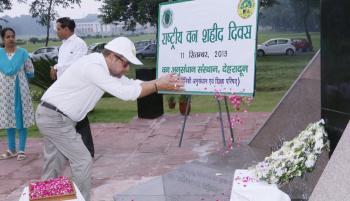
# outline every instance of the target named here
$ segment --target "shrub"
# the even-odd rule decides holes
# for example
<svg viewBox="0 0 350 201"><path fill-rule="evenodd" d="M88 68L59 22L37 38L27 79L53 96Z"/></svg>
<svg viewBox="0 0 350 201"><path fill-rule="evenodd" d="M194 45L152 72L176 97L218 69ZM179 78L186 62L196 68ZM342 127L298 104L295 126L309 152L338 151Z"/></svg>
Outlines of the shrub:
<svg viewBox="0 0 350 201"><path fill-rule="evenodd" d="M44 90L40 89L31 89L30 92L31 96L33 101L40 101L41 98L44 92Z"/></svg>
<svg viewBox="0 0 350 201"><path fill-rule="evenodd" d="M32 58L33 66L34 64L35 73L34 78L30 79L30 83L35 85L45 90L50 87L53 82L54 82L50 77L50 67L56 64L56 62L52 59L47 58L49 57L41 57L37 58Z"/></svg>
<svg viewBox="0 0 350 201"><path fill-rule="evenodd" d="M189 95L182 94L178 97L179 103L183 103L187 102L187 101L189 97Z"/></svg>

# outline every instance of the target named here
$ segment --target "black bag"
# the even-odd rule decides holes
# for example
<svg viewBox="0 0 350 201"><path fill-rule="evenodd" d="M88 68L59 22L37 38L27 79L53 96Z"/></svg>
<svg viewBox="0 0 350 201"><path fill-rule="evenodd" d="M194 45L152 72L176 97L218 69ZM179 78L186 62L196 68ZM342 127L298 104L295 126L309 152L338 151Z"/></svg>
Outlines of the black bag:
<svg viewBox="0 0 350 201"><path fill-rule="evenodd" d="M81 134L82 138L82 140L84 144L89 151L91 155L91 157L94 157L94 145L92 136L89 121L87 115L83 120L77 123L76 128L77 133Z"/></svg>

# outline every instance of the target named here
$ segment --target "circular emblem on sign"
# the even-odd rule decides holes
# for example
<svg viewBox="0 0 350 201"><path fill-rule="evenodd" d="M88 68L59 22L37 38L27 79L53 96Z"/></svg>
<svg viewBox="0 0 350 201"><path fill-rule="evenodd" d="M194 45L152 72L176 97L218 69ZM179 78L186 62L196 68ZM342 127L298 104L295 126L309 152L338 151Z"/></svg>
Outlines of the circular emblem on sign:
<svg viewBox="0 0 350 201"><path fill-rule="evenodd" d="M167 28L171 26L173 22L173 14L171 10L169 9L168 9L164 11L162 17L162 24L164 28Z"/></svg>
<svg viewBox="0 0 350 201"><path fill-rule="evenodd" d="M241 18L246 19L250 17L254 13L255 7L255 1L253 0L240 0L238 6L238 13Z"/></svg>

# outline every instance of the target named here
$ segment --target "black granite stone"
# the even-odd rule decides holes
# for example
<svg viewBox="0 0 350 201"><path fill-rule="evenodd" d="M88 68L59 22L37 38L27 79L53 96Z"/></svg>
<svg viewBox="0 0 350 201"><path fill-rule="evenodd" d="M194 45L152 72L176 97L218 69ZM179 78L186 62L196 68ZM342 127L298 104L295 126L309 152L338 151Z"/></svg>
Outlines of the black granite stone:
<svg viewBox="0 0 350 201"><path fill-rule="evenodd" d="M326 129L329 135L331 142L331 147L333 151L343 132L350 117L350 56L350 11L350 0L322 0L321 3L321 80L321 103L322 117L326 122Z"/></svg>
<svg viewBox="0 0 350 201"><path fill-rule="evenodd" d="M136 201L140 200L145 201L202 201L208 200L213 201L229 201L230 197L234 173L235 169L245 169L259 161L263 160L265 156L270 154L263 150L251 147L246 145L228 152L220 152L212 154L208 156L184 165L162 176L156 178L148 182L136 186L123 193L115 195L114 201Z"/></svg>

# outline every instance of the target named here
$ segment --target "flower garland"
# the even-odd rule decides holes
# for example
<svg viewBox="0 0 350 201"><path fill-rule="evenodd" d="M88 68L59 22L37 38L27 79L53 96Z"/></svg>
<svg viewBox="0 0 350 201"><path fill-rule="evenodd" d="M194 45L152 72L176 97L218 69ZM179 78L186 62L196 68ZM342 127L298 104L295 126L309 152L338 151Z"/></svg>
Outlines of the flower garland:
<svg viewBox="0 0 350 201"><path fill-rule="evenodd" d="M303 131L296 137L293 140L284 142L282 147L278 150L274 152L268 157L265 158L265 160L250 168L252 170L256 173L257 177L261 180L267 181L268 183L281 184L288 182L296 176L302 176L306 171L310 173L313 169L317 160L321 153L325 150L329 150L329 142L327 134L324 128L324 120L319 121L308 125L306 129Z"/></svg>

